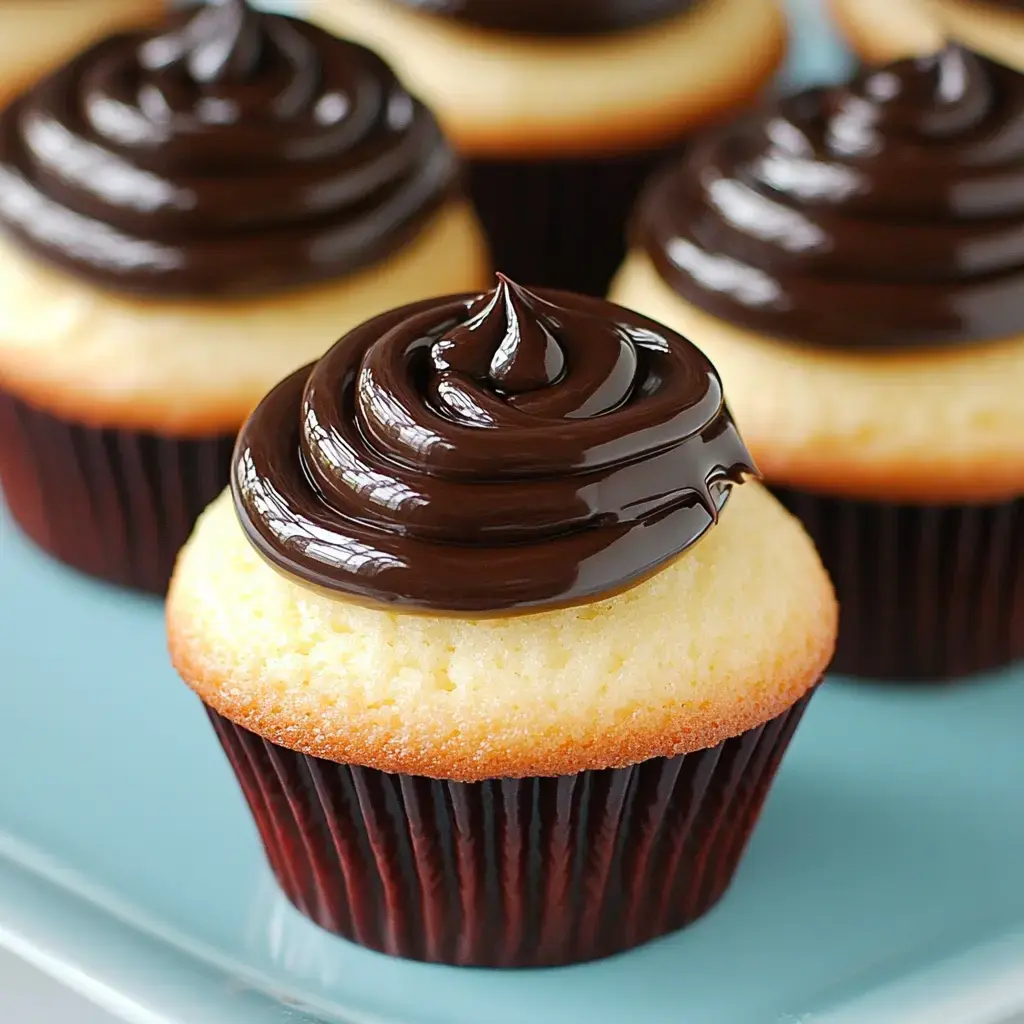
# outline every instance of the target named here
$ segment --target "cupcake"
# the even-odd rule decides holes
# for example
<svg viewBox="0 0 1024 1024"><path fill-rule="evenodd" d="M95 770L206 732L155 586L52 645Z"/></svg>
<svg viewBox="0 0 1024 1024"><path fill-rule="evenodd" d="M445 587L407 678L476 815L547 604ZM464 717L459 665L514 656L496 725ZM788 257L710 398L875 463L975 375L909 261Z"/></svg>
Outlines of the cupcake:
<svg viewBox="0 0 1024 1024"><path fill-rule="evenodd" d="M859 676L905 679L954 678L1004 664L1024 654L1024 212L1024 76L965 50L952 48L862 74L845 87L807 91L709 136L651 183L637 207L631 252L612 289L613 298L687 333L719 367L736 419L769 485L804 520L833 578L843 612L835 670Z"/></svg>
<svg viewBox="0 0 1024 1024"><path fill-rule="evenodd" d="M939 50L947 38L1019 70L1024 70L1024 0L829 0L836 21L855 50L868 61L876 64Z"/></svg>
<svg viewBox="0 0 1024 1024"><path fill-rule="evenodd" d="M318 0L309 6L310 16L377 49L393 63L402 78L430 104L468 164L470 190L491 242L496 265L523 282L603 295L624 252L626 216L645 177L696 125L736 109L754 97L771 76L784 50L784 20L774 0L391 0Z"/></svg>
<svg viewBox="0 0 1024 1024"><path fill-rule="evenodd" d="M0 5L0 103L4 103L22 89L90 43L110 32L144 25L159 18L164 8L163 0L1 0Z"/></svg>
<svg viewBox="0 0 1024 1024"><path fill-rule="evenodd" d="M502 278L493 293L426 300L379 316L345 335L324 357L277 386L247 419L235 450L231 488L205 512L179 560L167 602L169 644L175 668L205 704L258 825L270 864L289 899L321 926L373 949L415 959L466 965L539 966L601 958L682 926L705 912L726 890L788 741L833 651L837 612L830 584L807 534L757 482L744 482L753 465L730 417L715 370L697 348L659 324L601 300L552 291L529 292Z"/></svg>
<svg viewBox="0 0 1024 1024"><path fill-rule="evenodd" d="M109 581L159 593L166 587L175 556L201 510L226 486L233 439L246 414L278 379L322 353L346 329L392 306L444 290L478 287L486 280L485 246L473 212L458 190L456 162L435 121L373 53L294 19L261 14L235 0L172 16L158 31L110 36L20 96L0 116L0 480L11 511L26 533L60 560Z"/></svg>

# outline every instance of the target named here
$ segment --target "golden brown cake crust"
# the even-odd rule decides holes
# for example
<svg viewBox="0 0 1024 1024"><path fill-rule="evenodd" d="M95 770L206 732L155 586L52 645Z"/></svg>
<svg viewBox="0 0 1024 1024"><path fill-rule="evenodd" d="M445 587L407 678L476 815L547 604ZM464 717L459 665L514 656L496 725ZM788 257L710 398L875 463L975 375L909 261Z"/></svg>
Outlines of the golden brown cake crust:
<svg viewBox="0 0 1024 1024"><path fill-rule="evenodd" d="M449 136L463 153L476 158L548 158L591 157L659 147L689 130L745 105L760 92L785 54L787 25L776 0L706 0L697 9L668 22L592 40L525 39L476 29L373 0L319 0L310 16L327 28L364 43L384 55L408 84L436 113ZM558 88L568 78L576 83L573 89Z"/></svg>
<svg viewBox="0 0 1024 1024"><path fill-rule="evenodd" d="M750 482L736 489L717 527L678 560L633 590L603 602L516 618L473 621L390 613L361 607L305 589L266 566L244 538L227 495L211 506L179 561L167 609L170 657L181 676L211 709L273 742L311 755L390 771L457 780L570 774L702 749L768 721L792 706L820 680L834 649L838 613L830 583L803 528L761 487Z"/></svg>

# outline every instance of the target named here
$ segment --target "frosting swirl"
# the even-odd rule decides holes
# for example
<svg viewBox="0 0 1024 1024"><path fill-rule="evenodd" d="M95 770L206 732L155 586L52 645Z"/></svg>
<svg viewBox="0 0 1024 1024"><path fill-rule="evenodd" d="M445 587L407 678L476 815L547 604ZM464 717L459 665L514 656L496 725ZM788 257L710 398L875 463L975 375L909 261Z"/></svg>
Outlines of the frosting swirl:
<svg viewBox="0 0 1024 1024"><path fill-rule="evenodd" d="M158 34L117 34L93 46L14 102L0 117L0 224L28 249L102 286L144 293L192 295L250 293L342 275L379 260L399 246L452 190L456 164L432 116L400 86L391 70L370 51L295 19L256 12L242 0L221 0L194 12L174 14Z"/></svg>
<svg viewBox="0 0 1024 1024"><path fill-rule="evenodd" d="M863 73L845 87L803 92L704 138L685 159L650 184L639 205L633 231L662 276L681 296L722 319L771 336L817 345L856 349L942 345L1010 336L1024 332L1024 76L955 46L937 54Z"/></svg>
<svg viewBox="0 0 1024 1024"><path fill-rule="evenodd" d="M697 4L700 0L394 0L399 3L428 13L442 15L482 28L515 33L539 35L589 35L628 29L651 23L683 13Z"/></svg>
<svg viewBox="0 0 1024 1024"><path fill-rule="evenodd" d="M730 487L754 467L724 404L721 383L709 361L689 342L652 321L601 300L550 291L531 293L501 277L493 293L422 301L372 319L342 338L320 361L285 380L257 407L239 436L231 477L236 507L249 539L272 565L307 582L370 603L434 611L482 615L578 603L610 595L644 578L697 540L716 520Z"/></svg>

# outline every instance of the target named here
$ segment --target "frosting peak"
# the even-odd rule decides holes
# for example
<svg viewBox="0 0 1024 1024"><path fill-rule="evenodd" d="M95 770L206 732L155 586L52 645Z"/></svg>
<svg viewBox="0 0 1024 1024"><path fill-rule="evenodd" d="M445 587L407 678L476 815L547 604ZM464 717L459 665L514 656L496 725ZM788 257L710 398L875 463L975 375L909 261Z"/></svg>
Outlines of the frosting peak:
<svg viewBox="0 0 1024 1024"><path fill-rule="evenodd" d="M686 158L652 182L639 203L634 233L665 279L681 296L724 320L764 334L809 344L853 349L931 346L998 338L1024 333L1024 75L952 46L942 52L863 73L842 88L807 90L702 138Z"/></svg>
<svg viewBox="0 0 1024 1024"><path fill-rule="evenodd" d="M431 354L434 367L446 384L460 386L457 382L480 382L496 394L513 400L516 396L555 384L565 370L565 353L552 332L552 326L543 315L535 312L536 298L499 274L499 283L490 295L482 298L470 312L469 319L446 332L432 345Z"/></svg>
<svg viewBox="0 0 1024 1024"><path fill-rule="evenodd" d="M88 49L14 102L0 117L0 225L31 251L111 289L175 296L261 292L344 275L386 257L416 230L454 188L456 164L432 116L404 90L388 67L371 52L298 20L257 11L241 0L222 0L194 11L174 13L157 32L115 35Z"/></svg>
<svg viewBox="0 0 1024 1024"><path fill-rule="evenodd" d="M254 76L264 55L264 32L263 17L243 0L213 0L182 27L141 44L139 55L140 65L150 71L157 71L179 62L185 62L188 76L197 83L242 82L249 80Z"/></svg>
<svg viewBox="0 0 1024 1024"><path fill-rule="evenodd" d="M753 467L725 406L719 379L705 357L690 343L655 323L607 302L558 292L530 292L501 277L492 293L419 302L370 321L343 337L321 360L280 384L255 411L239 437L233 474L235 501L242 523L255 547L279 570L367 602L425 610L482 615L578 603L607 596L642 579L696 541L716 520L729 488Z"/></svg>
<svg viewBox="0 0 1024 1024"><path fill-rule="evenodd" d="M458 418L469 408L485 413L482 422L497 423L496 415L484 411L496 401L521 412L557 419L584 419L608 413L622 405L631 395L637 370L637 353L628 330L614 322L577 309L558 307L501 276L495 290L470 308L468 320L443 334L432 346L432 360L440 375L436 386L438 398ZM559 388L571 368L575 380ZM587 352L578 351L579 339L586 339Z"/></svg>
<svg viewBox="0 0 1024 1024"><path fill-rule="evenodd" d="M845 88L826 93L824 105L831 132L831 141L838 151L847 151L850 156L871 156L882 152L889 136L904 135L936 140L953 139L978 126L998 99L993 93L993 83L974 54L954 47L877 70L869 71Z"/></svg>

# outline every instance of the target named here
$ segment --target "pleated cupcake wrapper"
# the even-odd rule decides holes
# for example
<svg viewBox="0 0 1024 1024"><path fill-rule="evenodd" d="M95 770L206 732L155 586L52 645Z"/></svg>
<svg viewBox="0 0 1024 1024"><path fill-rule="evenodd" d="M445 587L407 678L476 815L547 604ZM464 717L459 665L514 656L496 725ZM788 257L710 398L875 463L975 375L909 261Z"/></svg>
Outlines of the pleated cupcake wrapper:
<svg viewBox="0 0 1024 1024"><path fill-rule="evenodd" d="M125 586L162 595L166 589L177 553L187 539L199 514L227 484L234 435L220 435L203 438L183 438L123 430L97 429L69 422L30 406L10 394L0 391L0 480L9 509L25 533L50 554L80 571Z"/></svg>
<svg viewBox="0 0 1024 1024"><path fill-rule="evenodd" d="M370 948L401 957L460 965L508 967L550 966L590 960L614 954L686 925L706 912L727 889L787 745L809 699L809 695L782 716L708 750L667 759L653 759L630 768L590 771L570 776L459 783L382 772L302 755L260 738L211 711L210 717L252 810L273 871L287 896L301 912L328 930Z"/></svg>
<svg viewBox="0 0 1024 1024"><path fill-rule="evenodd" d="M1024 657L1024 499L989 505L921 506L855 501L777 489L784 504L801 519L817 545L835 584L841 609L839 643L832 671L867 678L922 681L952 679L998 667Z"/></svg>
<svg viewBox="0 0 1024 1024"><path fill-rule="evenodd" d="M526 161L470 160L467 168L470 193L490 242L494 267L522 284L558 288L604 297L613 275L625 256L627 221L643 183L661 162L682 149L680 145L607 158Z"/></svg>

